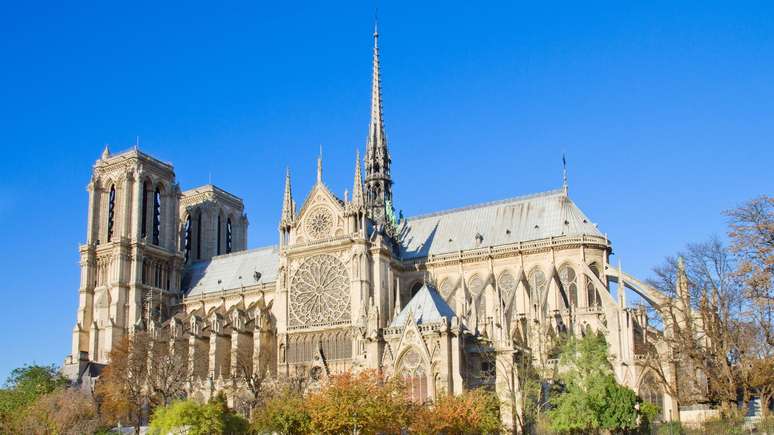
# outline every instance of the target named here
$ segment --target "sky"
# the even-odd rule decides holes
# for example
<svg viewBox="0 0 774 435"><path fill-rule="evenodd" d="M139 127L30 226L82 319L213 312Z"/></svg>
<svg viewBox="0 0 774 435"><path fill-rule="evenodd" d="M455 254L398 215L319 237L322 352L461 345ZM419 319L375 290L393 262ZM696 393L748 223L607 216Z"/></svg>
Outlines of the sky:
<svg viewBox="0 0 774 435"><path fill-rule="evenodd" d="M378 5L385 124L392 154L395 206L408 216L558 188L562 181L562 153L566 154L571 197L613 242L614 261L636 277L649 278L652 268L687 244L727 232L722 212L756 196L774 192L774 85L774 7L771 2L551 2L389 1ZM183 190L212 182L244 199L250 223L248 247L276 244L285 167L292 169L294 194L300 202L314 182L317 153L323 146L325 183L341 195L351 188L356 150L364 151L370 107L371 54L375 2L4 2L0 7L0 259L3 326L0 330L0 383L13 368L29 363L60 364L70 351L79 287L78 245L85 241L89 170L107 143L114 152L130 148L138 141L142 150L173 165Z"/></svg>

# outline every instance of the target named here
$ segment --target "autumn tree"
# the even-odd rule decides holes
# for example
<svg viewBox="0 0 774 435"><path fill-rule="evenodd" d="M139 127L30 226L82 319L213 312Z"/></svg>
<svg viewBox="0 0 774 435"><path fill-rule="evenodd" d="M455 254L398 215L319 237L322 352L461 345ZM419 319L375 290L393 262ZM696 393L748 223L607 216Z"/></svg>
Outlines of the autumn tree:
<svg viewBox="0 0 774 435"><path fill-rule="evenodd" d="M455 434L480 434L501 433L502 425L500 417L500 401L494 393L483 389L476 389L467 391L459 395L442 395L431 404L423 406L417 409L410 427L410 432L423 435L438 434L450 435Z"/></svg>
<svg viewBox="0 0 774 435"><path fill-rule="evenodd" d="M60 388L40 397L26 408L17 427L18 433L43 434L75 435L93 433L99 428L99 423L94 402L90 395L79 390L71 388Z"/></svg>
<svg viewBox="0 0 774 435"><path fill-rule="evenodd" d="M149 378L149 341L145 332L136 332L132 338L125 336L114 345L110 353L110 362L103 371L96 385L95 392L100 404L100 413L108 424L125 423L131 423L138 432L144 420L143 410L149 403L149 391L147 387Z"/></svg>
<svg viewBox="0 0 774 435"><path fill-rule="evenodd" d="M306 399L312 432L324 434L359 433L398 433L409 425L416 405L408 399L402 379L397 376L387 379L375 371L365 371L358 374L347 373L331 376L319 391L310 393Z"/></svg>

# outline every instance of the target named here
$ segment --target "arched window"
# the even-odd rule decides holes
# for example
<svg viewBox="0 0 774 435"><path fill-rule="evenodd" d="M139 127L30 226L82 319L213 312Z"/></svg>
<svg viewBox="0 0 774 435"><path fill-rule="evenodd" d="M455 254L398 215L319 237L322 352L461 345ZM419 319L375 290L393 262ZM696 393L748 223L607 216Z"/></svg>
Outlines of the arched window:
<svg viewBox="0 0 774 435"><path fill-rule="evenodd" d="M191 246L191 241L192 243L191 236L192 226L191 215L189 214L186 218L184 229L184 234L183 245L185 256L185 264L190 260Z"/></svg>
<svg viewBox="0 0 774 435"><path fill-rule="evenodd" d="M196 226L197 224L196 233L196 256L197 260L201 259L202 233L202 215L200 210L197 214L197 219Z"/></svg>
<svg viewBox="0 0 774 435"><path fill-rule="evenodd" d="M412 299L421 288L422 288L423 284L422 282L417 282L413 284L410 291L410 296Z"/></svg>
<svg viewBox="0 0 774 435"><path fill-rule="evenodd" d="M507 302L514 293L517 287L517 283L513 275L509 272L505 270L500 276L498 280L498 285L503 299Z"/></svg>
<svg viewBox="0 0 774 435"><path fill-rule="evenodd" d="M107 241L111 243L113 234L114 224L115 201L116 197L115 185L111 185L110 194L109 192L108 211L107 234Z"/></svg>
<svg viewBox="0 0 774 435"><path fill-rule="evenodd" d="M660 385L653 374L650 372L646 373L641 381L639 392L639 396L644 401L652 404L656 406L660 409L664 409L663 402L663 394Z"/></svg>
<svg viewBox="0 0 774 435"><path fill-rule="evenodd" d="M160 189L157 187L155 190L153 200L154 205L153 208L153 244L159 245L160 235L160 230L161 222L160 224L161 214L161 196Z"/></svg>
<svg viewBox="0 0 774 435"><path fill-rule="evenodd" d="M427 374L422 362L421 356L415 348L411 348L402 356L398 366L397 372L401 375L406 383L407 390L407 394L410 400L419 403L423 403L428 399L429 395L427 384Z"/></svg>
<svg viewBox="0 0 774 435"><path fill-rule="evenodd" d="M222 233L221 229L222 225L222 219L221 215L218 215L217 222L217 246L216 255L220 255L221 253L221 241Z"/></svg>
<svg viewBox="0 0 774 435"><path fill-rule="evenodd" d="M226 224L226 253L231 253L232 251L232 225L231 220L232 219L228 218Z"/></svg>
<svg viewBox="0 0 774 435"><path fill-rule="evenodd" d="M445 300L449 302L453 294L456 287L451 281L451 279L447 278L442 281L439 289L440 293Z"/></svg>
<svg viewBox="0 0 774 435"><path fill-rule="evenodd" d="M468 284L468 288L472 295L475 307L479 322L484 321L487 315L486 309L486 305L485 296L483 295L484 283L482 279L478 275L474 275L471 279Z"/></svg>
<svg viewBox="0 0 774 435"><path fill-rule="evenodd" d="M577 277L575 271L570 266L566 265L559 270L559 277L563 288L569 300L570 307L578 307L578 294Z"/></svg>
<svg viewBox="0 0 774 435"><path fill-rule="evenodd" d="M149 184L147 181L143 185L142 204L141 211L142 215L141 220L141 238L147 238L147 225L148 209L149 193L150 189Z"/></svg>
<svg viewBox="0 0 774 435"><path fill-rule="evenodd" d="M534 268L528 275L528 296L534 305L540 299L541 295L545 292L547 283L544 273L538 268Z"/></svg>
<svg viewBox="0 0 774 435"><path fill-rule="evenodd" d="M592 280L587 277L586 279L587 283L586 286L588 305L590 307L601 306L601 299L598 292L597 292Z"/></svg>

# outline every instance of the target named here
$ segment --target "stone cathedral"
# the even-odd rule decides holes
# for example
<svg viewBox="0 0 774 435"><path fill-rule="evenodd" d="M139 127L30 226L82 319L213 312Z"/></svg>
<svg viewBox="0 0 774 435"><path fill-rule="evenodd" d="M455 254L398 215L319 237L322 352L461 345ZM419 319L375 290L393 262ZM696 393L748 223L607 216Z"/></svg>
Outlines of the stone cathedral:
<svg viewBox="0 0 774 435"><path fill-rule="evenodd" d="M408 218L394 212L390 153L382 113L378 34L374 33L371 115L364 157L355 156L351 194L338 197L325 183L319 158L316 182L299 205L292 189L290 172L285 175L283 201L278 206L278 245L247 249L247 220L242 199L210 184L183 191L177 183L173 166L135 149L112 155L107 148L96 162L88 185L89 205L86 243L80 246L81 273L77 319L72 335L72 352L65 362L65 372L77 379L93 375L108 361L111 347L123 336L143 328L189 362L191 396L204 399L215 390L231 387L241 365L273 377L302 376L315 381L342 371L370 368L407 379L410 393L418 402L479 387L494 389L503 400L503 422L512 425L519 388L515 355L527 352L535 366L546 370L557 367L556 339L561 333L604 332L617 379L671 414L676 403L641 363L645 350L660 347L660 332L648 324L644 308L627 306L625 287L656 304L665 299L659 292L607 262L613 244L570 198L566 181L559 189ZM228 390L229 400L238 400L239 391Z"/></svg>

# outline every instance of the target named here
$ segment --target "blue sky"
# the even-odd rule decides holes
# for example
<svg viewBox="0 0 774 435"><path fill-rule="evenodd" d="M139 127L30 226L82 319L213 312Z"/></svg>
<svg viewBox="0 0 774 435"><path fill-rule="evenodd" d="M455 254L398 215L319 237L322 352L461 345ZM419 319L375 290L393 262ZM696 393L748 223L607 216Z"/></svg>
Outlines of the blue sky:
<svg viewBox="0 0 774 435"><path fill-rule="evenodd" d="M410 215L557 188L561 183L561 154L567 152L571 197L610 238L626 270L645 279L653 266L688 243L726 232L722 210L773 189L774 133L774 10L769 2L537 2L391 2L379 5L385 120L394 163L395 205ZM70 350L79 276L77 247L85 238L89 170L107 142L115 151L131 147L139 135L141 149L173 164L183 189L205 184L210 173L214 183L244 198L250 221L249 246L275 244L285 166L290 166L299 201L313 182L319 144L324 146L325 182L339 193L351 186L356 147L363 151L369 113L373 2L187 2L114 3L6 2L0 9L0 171L0 260L3 318L0 378L22 363L59 363Z"/></svg>

